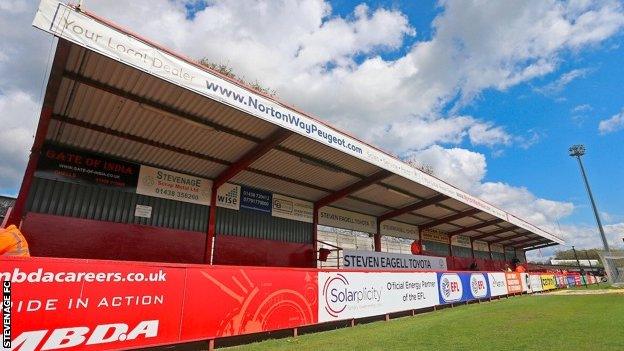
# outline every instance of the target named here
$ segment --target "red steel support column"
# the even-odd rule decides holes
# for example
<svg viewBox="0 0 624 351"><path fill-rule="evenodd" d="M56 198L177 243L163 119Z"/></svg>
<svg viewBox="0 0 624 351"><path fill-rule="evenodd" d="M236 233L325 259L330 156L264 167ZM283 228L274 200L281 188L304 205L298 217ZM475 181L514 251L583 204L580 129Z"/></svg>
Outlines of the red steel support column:
<svg viewBox="0 0 624 351"><path fill-rule="evenodd" d="M7 225L14 224L20 227L24 214L26 201L31 187L41 150L45 140L49 125L53 112L54 105L62 78L62 74L69 54L70 43L62 39L59 39L51 69L40 116L34 140L27 165L16 201L12 211L6 222Z"/></svg>
<svg viewBox="0 0 624 351"><path fill-rule="evenodd" d="M318 259L318 221L319 207L315 204L313 207L313 212L312 233L313 251L313 262L315 268L318 264L317 257Z"/></svg>
<svg viewBox="0 0 624 351"><path fill-rule="evenodd" d="M204 259L204 263L213 264L213 255L214 241L216 230L216 208L217 188L215 188L213 183L210 205L208 226L206 236L205 252Z"/></svg>
<svg viewBox="0 0 624 351"><path fill-rule="evenodd" d="M473 262L475 259L475 255L473 243L473 239L471 238L470 237L470 240L471 250Z"/></svg>
<svg viewBox="0 0 624 351"><path fill-rule="evenodd" d="M377 229L375 234L374 235L374 241L375 251L377 252L381 252L381 242L380 225L380 221L381 220L377 219Z"/></svg>
<svg viewBox="0 0 624 351"><path fill-rule="evenodd" d="M279 128L267 138L246 153L240 158L219 174L213 182L209 220L207 231L205 249L204 262L212 264L215 243L216 227L216 201L218 188L224 184L239 173L243 171L255 161L288 138L293 133L285 129Z"/></svg>

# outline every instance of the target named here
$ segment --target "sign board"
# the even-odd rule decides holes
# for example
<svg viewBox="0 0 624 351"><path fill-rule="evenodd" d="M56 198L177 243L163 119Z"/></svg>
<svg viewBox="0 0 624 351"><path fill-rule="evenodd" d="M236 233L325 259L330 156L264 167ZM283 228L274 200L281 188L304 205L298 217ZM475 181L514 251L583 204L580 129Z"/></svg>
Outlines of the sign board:
<svg viewBox="0 0 624 351"><path fill-rule="evenodd" d="M474 240L473 243L473 249L476 251L489 252L488 245L488 243L484 241L476 240Z"/></svg>
<svg viewBox="0 0 624 351"><path fill-rule="evenodd" d="M540 275L542 287L543 291L555 289L557 288L557 281L554 275L552 274L543 274L541 275Z"/></svg>
<svg viewBox="0 0 624 351"><path fill-rule="evenodd" d="M438 273L440 302L443 303L451 303L465 301L490 297L490 289L485 274L476 272L472 273L465 273Z"/></svg>
<svg viewBox="0 0 624 351"><path fill-rule="evenodd" d="M456 235L452 237L451 238L451 245L461 247L467 248L471 248L471 242L469 237L460 235Z"/></svg>
<svg viewBox="0 0 624 351"><path fill-rule="evenodd" d="M403 238L418 240L419 236L418 228L417 226L395 221L391 220L385 220L380 223L380 235L385 236L389 236Z"/></svg>
<svg viewBox="0 0 624 351"><path fill-rule="evenodd" d="M447 271L447 265L446 258L442 257L390 253L369 251L343 250L343 264L344 268L355 269L380 270L392 270L396 269L411 270L434 270Z"/></svg>
<svg viewBox="0 0 624 351"><path fill-rule="evenodd" d="M544 237L563 244L562 240L471 195L366 144L330 127L325 124L275 101L228 81L209 71L138 39L55 0L42 0L33 22L34 26L47 32L98 53L119 62L216 101L293 132L369 163L377 166L457 200Z"/></svg>
<svg viewBox="0 0 624 351"><path fill-rule="evenodd" d="M272 211L272 194L269 192L257 189L246 187L241 187L241 196L240 207L243 208L262 212L271 213Z"/></svg>
<svg viewBox="0 0 624 351"><path fill-rule="evenodd" d="M530 274L529 276L530 290L533 292L539 292L543 290L541 278L541 275L537 274Z"/></svg>
<svg viewBox="0 0 624 351"><path fill-rule="evenodd" d="M499 244L490 244L490 248L491 252L503 253L504 255L504 249L503 245Z"/></svg>
<svg viewBox="0 0 624 351"><path fill-rule="evenodd" d="M207 179L192 176L180 173L152 167L141 165L139 175L139 179L136 192L139 194L179 201L209 206L210 202L212 186L212 181Z"/></svg>
<svg viewBox="0 0 624 351"><path fill-rule="evenodd" d="M216 204L218 207L227 208L235 210L240 210L241 186L232 184L226 183L218 188L217 193Z"/></svg>
<svg viewBox="0 0 624 351"><path fill-rule="evenodd" d="M318 272L318 321L323 322L381 315L388 313L431 307L439 304L436 273L414 272L410 273L392 272L377 273L341 272Z"/></svg>
<svg viewBox="0 0 624 351"><path fill-rule="evenodd" d="M137 204L135 208L135 211L134 216L137 217L147 218L151 218L152 211L152 207L150 206Z"/></svg>
<svg viewBox="0 0 624 351"><path fill-rule="evenodd" d="M49 144L45 144L42 150L35 173L36 177L78 184L95 185L113 188L124 191L135 192L137 181L139 174L139 165L132 163L117 160L87 152L77 150Z"/></svg>
<svg viewBox="0 0 624 351"><path fill-rule="evenodd" d="M444 232L434 229L426 229L421 231L422 240L437 242L443 243L448 245L449 243L449 239L448 235Z"/></svg>
<svg viewBox="0 0 624 351"><path fill-rule="evenodd" d="M35 258L9 261L0 258L0 277L12 300L11 327L12 350L83 350L87 351L124 350L275 330L317 323L317 282L315 270L267 269L189 265L171 265L88 260Z"/></svg>
<svg viewBox="0 0 624 351"><path fill-rule="evenodd" d="M307 201L294 198L278 194L273 194L272 203L272 215L276 217L309 223L313 223L313 203Z"/></svg>
<svg viewBox="0 0 624 351"><path fill-rule="evenodd" d="M500 272L488 272L487 274L490 290L491 296L500 296L505 295L508 293L506 280L505 273Z"/></svg>
<svg viewBox="0 0 624 351"><path fill-rule="evenodd" d="M319 216L318 220L319 224L333 227L371 233L376 233L377 229L376 219L375 217L359 213L326 206L319 209Z"/></svg>
<svg viewBox="0 0 624 351"><path fill-rule="evenodd" d="M520 293L523 291L523 282L522 284L523 277L521 277L520 273L512 272L506 272L505 275L507 287L507 290L509 294Z"/></svg>

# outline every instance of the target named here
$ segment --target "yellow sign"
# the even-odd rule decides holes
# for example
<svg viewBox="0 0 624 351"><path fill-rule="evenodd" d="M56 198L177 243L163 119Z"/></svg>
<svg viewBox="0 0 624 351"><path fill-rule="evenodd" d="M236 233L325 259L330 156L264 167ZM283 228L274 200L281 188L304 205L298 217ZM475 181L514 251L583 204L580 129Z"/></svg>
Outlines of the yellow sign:
<svg viewBox="0 0 624 351"><path fill-rule="evenodd" d="M557 287L556 279L554 275L550 274L542 274L540 277L542 284L542 285L543 290L549 290L556 289Z"/></svg>
<svg viewBox="0 0 624 351"><path fill-rule="evenodd" d="M449 244L449 239L448 235L444 232L438 230L432 229L426 229L421 231L422 240L444 243L445 244Z"/></svg>

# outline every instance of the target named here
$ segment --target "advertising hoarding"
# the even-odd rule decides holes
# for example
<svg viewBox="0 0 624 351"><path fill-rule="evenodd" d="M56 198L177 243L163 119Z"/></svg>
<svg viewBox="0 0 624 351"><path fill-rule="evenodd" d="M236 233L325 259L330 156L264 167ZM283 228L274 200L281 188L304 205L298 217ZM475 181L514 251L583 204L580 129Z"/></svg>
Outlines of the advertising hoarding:
<svg viewBox="0 0 624 351"><path fill-rule="evenodd" d="M490 291L491 296L499 296L506 295L508 292L507 287L507 283L505 273L499 272L488 272L487 274Z"/></svg>
<svg viewBox="0 0 624 351"><path fill-rule="evenodd" d="M413 270L426 270L447 271L446 257L429 256L406 254L399 254L380 252L352 250L343 250L343 264L344 268L355 269L380 270L390 270L394 269Z"/></svg>
<svg viewBox="0 0 624 351"><path fill-rule="evenodd" d="M441 303L450 303L467 301L477 299L487 298L491 296L488 282L485 274L478 272L468 273L459 272L455 273L438 273L438 280L440 300Z"/></svg>
<svg viewBox="0 0 624 351"><path fill-rule="evenodd" d="M385 272L381 273L347 272L318 272L318 318L320 322L366 317L401 311L431 307L439 304L436 273L417 273Z"/></svg>

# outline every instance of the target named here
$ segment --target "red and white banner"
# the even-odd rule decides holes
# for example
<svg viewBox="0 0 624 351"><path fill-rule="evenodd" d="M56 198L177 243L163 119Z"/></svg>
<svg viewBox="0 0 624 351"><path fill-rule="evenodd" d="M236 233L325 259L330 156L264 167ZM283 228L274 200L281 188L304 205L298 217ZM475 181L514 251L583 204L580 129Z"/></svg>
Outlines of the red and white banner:
<svg viewBox="0 0 624 351"><path fill-rule="evenodd" d="M0 267L0 276L11 305L10 314L3 313L3 317L10 321L11 350L21 351L66 349L73 350L116 350L167 344L273 330L317 323L317 274L315 270L171 265L106 261L37 258L33 259L2 259Z"/></svg>

